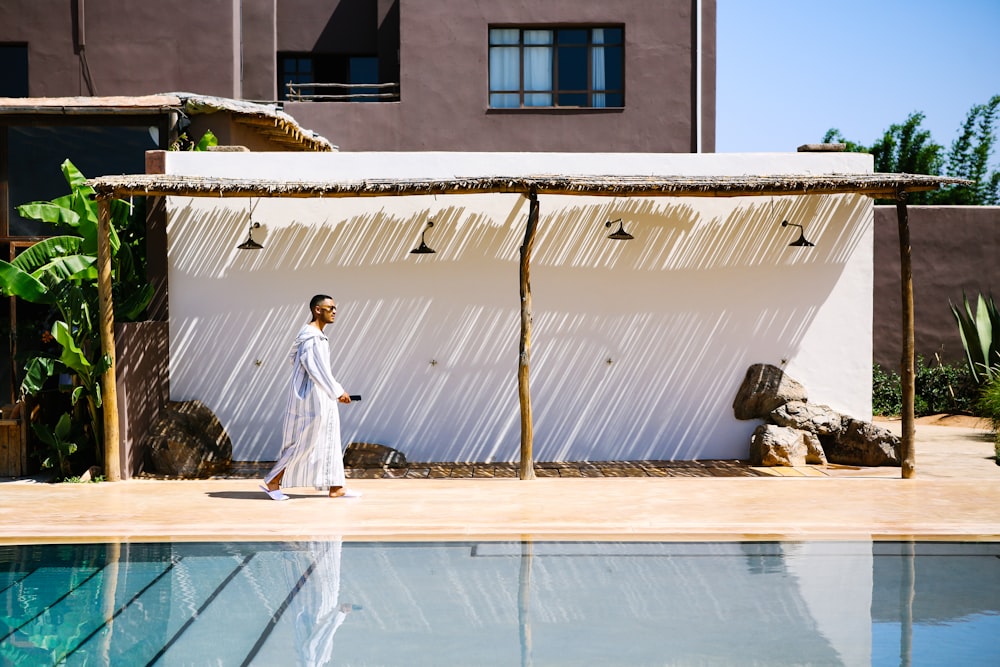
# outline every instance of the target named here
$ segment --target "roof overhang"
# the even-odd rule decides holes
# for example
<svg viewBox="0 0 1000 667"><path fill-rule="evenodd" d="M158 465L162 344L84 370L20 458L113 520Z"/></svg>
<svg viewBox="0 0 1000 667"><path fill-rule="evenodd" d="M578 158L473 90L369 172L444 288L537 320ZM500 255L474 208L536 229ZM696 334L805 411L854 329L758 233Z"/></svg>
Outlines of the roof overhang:
<svg viewBox="0 0 1000 667"><path fill-rule="evenodd" d="M913 399L914 393L912 284L906 211L906 193L931 190L948 185L968 185L971 181L949 177L902 174L849 174L733 176L560 176L478 177L431 180L371 179L349 182L315 182L197 177L178 175L145 174L101 177L87 181L96 190L93 196L99 200L99 285L102 352L113 362L101 383L105 393L105 460L118 461L118 421L114 369L115 358L109 237L110 221L109 200L145 195L195 197L268 197L329 198L492 193L516 193L529 196L531 202L520 259L521 296L521 356L517 374L522 418L521 477L534 477L531 457L532 421L527 376L531 334L531 306L528 273L538 214L538 194L628 197L741 197L794 195L859 194L877 198L895 198L899 204L904 351L903 382L902 477L913 476L914 424ZM120 479L120 469L110 467L109 480Z"/></svg>
<svg viewBox="0 0 1000 667"><path fill-rule="evenodd" d="M139 96L4 98L0 98L0 117L19 118L42 116L55 117L99 116L148 116L173 112L189 115L220 113L230 113L233 122L251 127L255 131L289 150L310 151L333 151L336 147L323 137L303 128L277 104L261 103L188 93L176 92Z"/></svg>
<svg viewBox="0 0 1000 667"><path fill-rule="evenodd" d="M87 181L95 190L96 200L140 196L299 198L375 197L402 195L436 195L494 193L528 193L558 195L612 196L726 197L836 194L856 193L876 198L895 198L905 193L932 190L948 185L969 185L970 181L953 177L904 174L877 173L869 174L778 175L754 176L562 176L546 175L507 177L499 176L420 180L406 179L368 179L360 181L327 181L317 182L199 177L180 175L144 174L100 177Z"/></svg>

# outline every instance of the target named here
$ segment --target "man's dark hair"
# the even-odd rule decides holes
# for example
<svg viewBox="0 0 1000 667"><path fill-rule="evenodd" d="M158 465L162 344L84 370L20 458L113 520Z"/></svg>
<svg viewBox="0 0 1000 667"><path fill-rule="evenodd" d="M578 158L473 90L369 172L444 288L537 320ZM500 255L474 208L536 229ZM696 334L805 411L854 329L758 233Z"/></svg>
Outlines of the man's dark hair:
<svg viewBox="0 0 1000 667"><path fill-rule="evenodd" d="M333 298L327 295L322 294L318 294L313 296L309 303L310 312L323 301L328 300Z"/></svg>

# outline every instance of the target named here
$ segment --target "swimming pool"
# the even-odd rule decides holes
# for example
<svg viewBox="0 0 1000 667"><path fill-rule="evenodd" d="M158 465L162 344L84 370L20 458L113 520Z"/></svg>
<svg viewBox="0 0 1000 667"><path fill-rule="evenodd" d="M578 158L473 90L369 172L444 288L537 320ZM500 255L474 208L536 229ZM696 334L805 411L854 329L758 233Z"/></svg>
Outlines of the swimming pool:
<svg viewBox="0 0 1000 667"><path fill-rule="evenodd" d="M812 542L686 543L678 542L323 542L162 543L0 546L0 663L7 665L248 665L252 664L353 665L779 665L1000 664L1000 543Z"/></svg>

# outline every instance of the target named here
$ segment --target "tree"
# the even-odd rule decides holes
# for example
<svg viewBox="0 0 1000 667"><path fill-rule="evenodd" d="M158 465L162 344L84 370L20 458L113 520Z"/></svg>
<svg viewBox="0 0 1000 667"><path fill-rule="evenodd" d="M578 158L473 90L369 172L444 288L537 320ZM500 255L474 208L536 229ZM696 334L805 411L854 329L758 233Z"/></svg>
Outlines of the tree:
<svg viewBox="0 0 1000 667"><path fill-rule="evenodd" d="M844 140L838 129L830 129L825 136L824 142L839 141L846 144L849 152L867 152L873 154L875 171L882 173L902 173L940 175L943 162L942 153L945 148L933 141L929 132L920 128L925 116L920 112L914 112L901 124L894 124L870 147ZM929 195L923 191L909 194L909 202L915 204L924 204L929 202Z"/></svg>
<svg viewBox="0 0 1000 667"><path fill-rule="evenodd" d="M932 140L929 131L921 129L921 124L925 117L923 113L915 112L910 115L903 124L894 124L884 133L883 137L872 145L871 152L875 159L875 171L885 173L936 174L941 173L943 147Z"/></svg>
<svg viewBox="0 0 1000 667"><path fill-rule="evenodd" d="M920 112L914 112L901 124L894 124L870 147L846 140L836 127L828 130L822 141L845 143L848 151L872 153L876 171L886 173L905 173L954 176L974 181L973 186L953 186L932 192L910 193L909 203L931 204L1000 205L1000 171L989 171L989 163L996 141L995 126L1000 105L1000 94L985 104L972 106L960 130L959 135L945 154L943 146L933 141L929 132L920 128L925 116Z"/></svg>
<svg viewBox="0 0 1000 667"><path fill-rule="evenodd" d="M960 205L1000 205L1000 171L989 171L989 162L996 143L995 124L1000 103L1000 95L995 95L984 105L974 105L968 113L958 137L952 145L947 158L947 174L975 181L972 186L951 186L933 194L934 203Z"/></svg>
<svg viewBox="0 0 1000 667"><path fill-rule="evenodd" d="M823 138L822 143L840 143L845 144L847 152L860 152L864 153L871 152L869 148L861 144L858 144L846 139L842 134L839 129L832 128L827 131Z"/></svg>

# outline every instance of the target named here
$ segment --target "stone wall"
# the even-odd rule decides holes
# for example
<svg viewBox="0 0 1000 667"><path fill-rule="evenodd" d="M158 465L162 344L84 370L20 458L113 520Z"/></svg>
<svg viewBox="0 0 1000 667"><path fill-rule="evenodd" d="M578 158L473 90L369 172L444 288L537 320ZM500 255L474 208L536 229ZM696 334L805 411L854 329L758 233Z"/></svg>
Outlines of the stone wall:
<svg viewBox="0 0 1000 667"><path fill-rule="evenodd" d="M910 206L908 210L910 227L915 319L915 348L917 353L932 361L936 352L944 362L964 363L964 353L953 316L949 308L949 300L959 304L964 290L972 299L980 292L1000 296L1000 207L937 206ZM873 349L874 361L884 367L898 371L901 352L900 262L896 206L875 206Z"/></svg>

